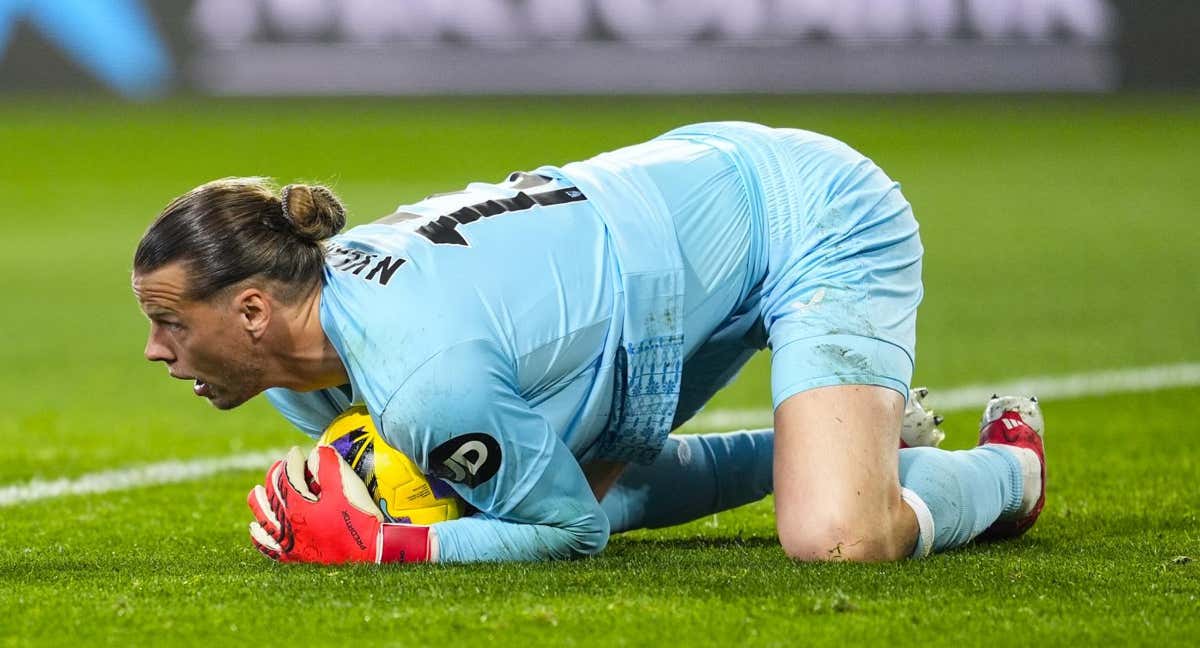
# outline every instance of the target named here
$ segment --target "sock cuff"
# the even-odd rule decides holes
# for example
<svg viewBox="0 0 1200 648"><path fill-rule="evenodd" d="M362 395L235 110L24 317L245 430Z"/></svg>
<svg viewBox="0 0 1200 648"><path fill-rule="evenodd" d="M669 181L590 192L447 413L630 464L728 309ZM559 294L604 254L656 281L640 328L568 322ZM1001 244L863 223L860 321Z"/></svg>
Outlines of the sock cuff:
<svg viewBox="0 0 1200 648"><path fill-rule="evenodd" d="M1012 488L1008 498L1004 503L999 519L1003 519L1013 516L1021 510L1025 485L1021 460L1017 455L1015 448L1008 446L992 444L980 446L976 449L990 451L1001 457L1006 461L1009 471L1010 484L1012 484Z"/></svg>
<svg viewBox="0 0 1200 648"><path fill-rule="evenodd" d="M916 516L918 524L918 537L911 558L925 558L932 552L935 529L934 520L930 510L922 498L915 492L907 488L901 487L901 499L912 509Z"/></svg>

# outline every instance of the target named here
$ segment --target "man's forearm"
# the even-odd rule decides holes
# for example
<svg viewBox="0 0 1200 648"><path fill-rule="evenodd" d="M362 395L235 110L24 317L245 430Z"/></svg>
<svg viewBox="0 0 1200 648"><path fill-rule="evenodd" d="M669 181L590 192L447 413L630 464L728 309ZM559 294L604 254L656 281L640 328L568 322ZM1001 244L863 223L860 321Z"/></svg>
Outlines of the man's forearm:
<svg viewBox="0 0 1200 648"><path fill-rule="evenodd" d="M629 466L600 502L614 533L641 528L659 528L683 523L759 500L773 491L772 468L775 433L771 429L704 435L672 435L655 461L649 465Z"/></svg>

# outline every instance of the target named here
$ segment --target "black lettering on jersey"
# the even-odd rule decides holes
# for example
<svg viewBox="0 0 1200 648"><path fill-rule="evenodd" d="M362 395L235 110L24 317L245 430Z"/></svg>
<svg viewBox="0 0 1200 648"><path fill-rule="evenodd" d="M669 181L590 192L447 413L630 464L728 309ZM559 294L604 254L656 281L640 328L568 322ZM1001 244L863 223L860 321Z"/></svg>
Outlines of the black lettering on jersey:
<svg viewBox="0 0 1200 648"><path fill-rule="evenodd" d="M435 476L445 480L464 484L472 488L484 483L496 475L500 467L502 458L500 445L492 436L482 433L468 433L453 438L434 448L429 455L429 466Z"/></svg>
<svg viewBox="0 0 1200 648"><path fill-rule="evenodd" d="M342 269L345 271L358 276L364 269L370 265L373 259L373 255L363 254L359 258Z"/></svg>
<svg viewBox="0 0 1200 648"><path fill-rule="evenodd" d="M387 255L382 255L361 250L353 249L331 243L326 245L326 262L332 269L350 273L356 276L361 276L364 270L371 269L365 274L365 279L369 281L378 281L380 285L386 286L394 274L407 260Z"/></svg>
<svg viewBox="0 0 1200 648"><path fill-rule="evenodd" d="M441 216L418 228L417 232L436 244L468 245L466 240L455 229L459 223L448 216Z"/></svg>
<svg viewBox="0 0 1200 648"><path fill-rule="evenodd" d="M436 244L443 244L469 246L469 242L457 230L457 226L467 224L503 213L522 211L538 206L550 206L586 200L586 196L574 186L561 189L530 195L521 190L514 197L493 199L463 207L449 214L441 216L421 226L415 231ZM530 183L525 177L520 177L518 184L522 182ZM542 180L543 176L531 176ZM542 184L550 181L545 178Z"/></svg>
<svg viewBox="0 0 1200 648"><path fill-rule="evenodd" d="M470 246L457 227L504 213L523 211L538 206L550 206L588 200L581 190L572 186L556 190L532 194L520 191L512 197L492 199L462 207L449 214L442 215L420 226L416 231L434 244ZM329 242L326 247L326 261L332 269L352 274L385 286L407 259L340 246ZM508 177L507 184L514 189L528 189L551 183L552 178L523 172L515 172ZM426 217L409 212L398 211L377 221L381 224L397 223ZM462 191L441 195L466 193Z"/></svg>
<svg viewBox="0 0 1200 648"><path fill-rule="evenodd" d="M378 262L366 276L367 281L374 280L378 274L380 284L386 286L395 272L404 264L406 260L401 258L394 259L390 256L386 256Z"/></svg>

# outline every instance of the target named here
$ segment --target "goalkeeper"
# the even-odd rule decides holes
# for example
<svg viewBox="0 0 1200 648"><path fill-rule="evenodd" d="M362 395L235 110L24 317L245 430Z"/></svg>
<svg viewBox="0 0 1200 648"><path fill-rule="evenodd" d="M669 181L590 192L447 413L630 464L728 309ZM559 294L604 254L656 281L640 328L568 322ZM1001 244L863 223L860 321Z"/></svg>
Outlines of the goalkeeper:
<svg viewBox="0 0 1200 648"><path fill-rule="evenodd" d="M452 486L479 513L426 527L382 523L341 486L351 472L330 448L318 448L307 463L296 455L271 467L263 497L251 497L253 541L268 555L287 562L531 560L589 555L601 551L613 529L668 524L755 499L774 488L779 539L787 554L801 560L890 560L954 548L978 536L1015 537L1033 525L1045 500L1041 416L1033 399L1006 397L988 402L978 449L898 448L913 362L922 251L916 222L897 185L869 160L837 140L805 131L731 122L685 126L653 140L562 167L548 166L429 198L342 234L344 208L324 186L289 185L278 194L260 178L223 179L200 186L169 204L146 232L135 254L133 288L152 325L145 353L221 409L233 408L262 392L285 417L314 437L350 403L363 402L388 443ZM704 437L668 437L732 377L756 350L771 347L774 436L768 431Z"/></svg>

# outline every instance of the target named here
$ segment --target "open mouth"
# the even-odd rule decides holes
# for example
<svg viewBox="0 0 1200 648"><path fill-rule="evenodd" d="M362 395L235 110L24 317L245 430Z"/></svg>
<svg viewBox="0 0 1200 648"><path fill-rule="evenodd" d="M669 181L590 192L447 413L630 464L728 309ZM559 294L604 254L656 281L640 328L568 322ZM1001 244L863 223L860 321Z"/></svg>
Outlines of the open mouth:
<svg viewBox="0 0 1200 648"><path fill-rule="evenodd" d="M212 393L211 387L205 382L199 379L194 380L193 390L195 395L203 397L211 397Z"/></svg>

